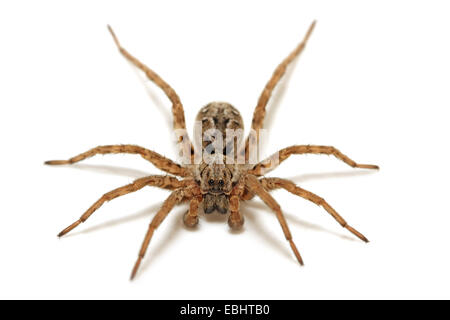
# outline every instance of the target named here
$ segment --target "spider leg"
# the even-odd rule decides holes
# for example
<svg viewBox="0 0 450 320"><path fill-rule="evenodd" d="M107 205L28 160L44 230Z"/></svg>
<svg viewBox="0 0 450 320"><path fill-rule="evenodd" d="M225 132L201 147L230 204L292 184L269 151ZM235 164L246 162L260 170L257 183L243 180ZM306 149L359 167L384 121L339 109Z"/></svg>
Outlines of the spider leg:
<svg viewBox="0 0 450 320"><path fill-rule="evenodd" d="M266 107L269 100L275 87L281 78L285 73L288 66L304 49L309 38L315 26L316 22L314 21L310 26L301 43L280 63L273 73L272 76L264 88L258 100L257 105L255 108L252 121L252 128L255 132L257 138L259 135L259 130L262 128L266 112ZM251 134L246 139L245 147L246 159L248 159L249 153L249 146Z"/></svg>
<svg viewBox="0 0 450 320"><path fill-rule="evenodd" d="M204 198L200 195L193 197L190 202L189 209L185 214L183 217L183 221L186 226L191 228L196 226L197 225L199 220L198 215L198 211L199 205L202 201L203 199Z"/></svg>
<svg viewBox="0 0 450 320"><path fill-rule="evenodd" d="M244 193L241 196L240 200L243 201L247 201L251 200L255 197L255 193L247 189L246 189Z"/></svg>
<svg viewBox="0 0 450 320"><path fill-rule="evenodd" d="M289 243L299 263L303 266L303 261L300 254L293 241L292 236L289 229L286 221L279 205L273 197L266 190L260 182L255 176L251 175L246 175L246 184L248 188L261 198L265 204L275 212L278 220L280 224L286 239Z"/></svg>
<svg viewBox="0 0 450 320"><path fill-rule="evenodd" d="M259 181L268 190L272 190L282 188L295 195L299 196L316 204L323 207L341 226L345 228L356 236L360 239L365 242L369 242L367 238L362 234L352 227L348 225L346 221L322 198L315 194L311 192L301 188L297 186L292 182L288 180L279 178L264 178Z"/></svg>
<svg viewBox="0 0 450 320"><path fill-rule="evenodd" d="M162 206L154 217L149 225L148 230L146 234L140 249L137 260L132 271L131 276L131 280L135 277L136 273L145 254L151 239L155 230L163 221L168 214L173 208L177 204L183 200L184 194L184 189L178 189L171 193L171 194L164 202Z"/></svg>
<svg viewBox="0 0 450 320"><path fill-rule="evenodd" d="M132 55L125 49L120 44L117 37L111 27L108 24L108 29L112 35L113 39L121 54L129 61L138 68L145 73L149 80L156 84L166 95L172 103L172 112L174 117L173 124L175 130L180 129L184 131L183 136L180 137L180 141L182 141L189 146L192 154L193 152L193 148L186 130L185 116L183 106L179 97L173 88L160 77L160 76L147 66L145 65Z"/></svg>
<svg viewBox="0 0 450 320"><path fill-rule="evenodd" d="M104 146L99 146L66 160L56 160L46 161L45 164L50 165L55 165L72 164L93 156L99 154L123 153L134 154L139 154L154 165L159 169L174 175L185 177L189 174L188 170L171 160L155 152L139 146L131 145L108 145Z"/></svg>
<svg viewBox="0 0 450 320"><path fill-rule="evenodd" d="M344 162L350 166L356 168L375 169L379 169L378 165L364 164L359 164L354 161L341 152L337 149L331 146L302 145L295 145L280 150L272 155L268 158L255 165L252 170L249 171L249 173L255 175L260 176L274 169L285 160L289 157L294 154L322 154L333 155L338 159Z"/></svg>
<svg viewBox="0 0 450 320"><path fill-rule="evenodd" d="M231 229L238 230L243 226L244 222L244 218L241 212L240 211L240 200L239 196L235 195L234 195L230 197L229 202L230 214L228 220L228 224Z"/></svg>
<svg viewBox="0 0 450 320"><path fill-rule="evenodd" d="M166 176L151 175L153 176L144 177L136 180L132 183L118 188L106 193L98 200L76 221L61 231L58 235L58 238L66 234L88 219L94 212L106 202L118 197L137 191L141 189L146 186L154 186L166 189L173 190L185 186L188 180L180 181L174 177Z"/></svg>
<svg viewBox="0 0 450 320"><path fill-rule="evenodd" d="M233 189L230 195L229 203L230 213L228 220L229 227L236 230L242 227L244 223L244 218L242 214L239 209L240 209L240 201L245 191L245 179L241 179Z"/></svg>

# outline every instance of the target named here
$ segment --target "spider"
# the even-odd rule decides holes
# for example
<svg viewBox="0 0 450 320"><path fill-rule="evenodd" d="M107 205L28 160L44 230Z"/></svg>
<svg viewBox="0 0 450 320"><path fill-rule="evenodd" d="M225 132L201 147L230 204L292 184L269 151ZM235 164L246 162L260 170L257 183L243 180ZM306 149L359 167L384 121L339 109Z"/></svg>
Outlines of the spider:
<svg viewBox="0 0 450 320"><path fill-rule="evenodd" d="M348 224L324 199L313 193L297 186L289 180L272 177L264 177L265 173L274 169L282 162L292 155L307 154L321 154L332 155L354 168L379 169L376 165L358 164L335 148L330 146L308 145L294 145L281 150L263 161L250 163L250 150L262 128L266 112L266 106L275 87L291 62L303 51L315 25L315 20L310 26L302 41L278 66L262 91L254 111L251 127L253 132L244 141L242 136L230 136L228 129L243 130L243 122L239 111L230 104L221 102L213 102L200 109L196 119L201 126L201 134L213 129L224 136L228 147L231 141L234 146L238 144L242 146L235 156L225 151L210 150L206 153L210 158L233 159L240 155L244 156L244 163L202 160L193 163L179 164L155 152L136 145L111 145L99 146L66 160L55 160L44 162L48 165L72 164L98 154L124 153L129 154L138 154L169 175L152 175L140 178L129 184L106 193L89 208L80 218L60 232L58 236L63 236L84 222L106 202L116 198L139 190L147 186L157 187L172 191L150 223L131 274L131 279L134 278L148 247L154 232L176 205L185 202L189 202L189 208L183 217L184 224L189 227L197 226L199 219L199 210L203 205L203 211L207 214L217 211L221 214L229 214L228 223L231 229L240 229L245 221L240 209L240 202L250 200L256 195L275 213L284 235L300 265L303 265L303 260L296 246L280 206L269 192L280 188L323 207L339 224L364 242L368 242L366 237ZM186 130L183 106L179 97L172 87L151 69L142 63L122 47L112 28L108 24L108 29L121 54L130 62L145 73L147 77L165 93L172 104L173 126L175 130ZM183 133L180 139L188 149L191 160L201 151L208 150L209 146L214 144L203 141L201 145L193 144L187 134Z"/></svg>

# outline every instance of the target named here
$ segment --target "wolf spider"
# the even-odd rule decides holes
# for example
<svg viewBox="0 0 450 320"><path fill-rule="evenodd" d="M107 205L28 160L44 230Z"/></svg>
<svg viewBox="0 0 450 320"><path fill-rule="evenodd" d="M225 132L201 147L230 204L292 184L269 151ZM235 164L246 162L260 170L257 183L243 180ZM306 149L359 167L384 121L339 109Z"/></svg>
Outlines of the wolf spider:
<svg viewBox="0 0 450 320"><path fill-rule="evenodd" d="M292 155L305 154L321 154L332 155L354 168L379 169L377 165L358 164L335 148L330 146L306 145L296 145L285 148L263 161L251 164L249 151L252 144L257 140L258 134L262 127L266 112L266 106L275 87L291 62L302 52L315 26L315 20L309 28L301 43L279 64L261 94L254 111L252 123L252 133L245 140L232 138L233 145L238 139L242 146L238 154L245 154L244 163L208 163L203 159L199 163L179 164L153 151L134 145L110 145L97 147L66 160L55 160L44 162L49 165L73 164L98 154L123 153L140 155L159 169L171 175L152 175L138 179L131 183L106 193L97 201L76 221L61 231L58 236L63 236L84 222L101 206L106 202L116 198L139 190L147 186L152 186L170 190L170 194L150 223L131 274L131 279L134 278L147 249L154 232L174 207L183 202L189 202L189 210L182 216L186 226L193 227L198 223L198 215L200 204L206 214L217 211L223 214L229 213L228 223L231 228L238 229L244 224L244 218L239 208L241 201L250 200L256 195L275 213L285 237L298 261L303 266L303 261L295 244L287 223L279 205L268 191L280 188L323 207L338 223L363 241L368 242L367 238L349 225L324 199L313 193L297 186L287 179L263 177L264 174L274 169L283 161ZM243 122L239 111L228 103L212 102L199 111L197 119L201 124L202 134L209 129L216 129L226 137L228 129L243 129ZM177 94L172 87L151 69L142 63L121 46L112 28L107 26L121 54L130 62L146 74L150 80L162 89L172 103L173 123L174 129L185 131L186 127L183 106ZM206 150L209 144L193 145L188 135L184 134L180 139L189 149L191 160L200 151ZM184 178L179 180L175 176Z"/></svg>

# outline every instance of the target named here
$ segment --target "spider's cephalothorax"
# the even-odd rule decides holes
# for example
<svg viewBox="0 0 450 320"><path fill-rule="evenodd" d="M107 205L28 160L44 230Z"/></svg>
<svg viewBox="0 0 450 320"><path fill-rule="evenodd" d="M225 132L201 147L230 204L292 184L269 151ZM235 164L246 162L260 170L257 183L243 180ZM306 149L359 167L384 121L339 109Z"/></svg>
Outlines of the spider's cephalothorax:
<svg viewBox="0 0 450 320"><path fill-rule="evenodd" d="M227 213L229 208L229 200L228 200L233 188L240 179L240 173L239 168L235 165L230 165L218 163L203 163L199 168L199 172L196 177L196 180L200 186L201 192L203 195L203 204L204 212L208 214L213 212L215 210L222 214Z"/></svg>
<svg viewBox="0 0 450 320"><path fill-rule="evenodd" d="M224 214L228 213L228 223L231 228L240 228L243 224L244 218L240 210L240 203L257 196L275 213L287 241L300 264L304 264L279 205L271 195L271 191L280 188L323 207L338 223L363 241L368 241L364 236L346 222L324 199L309 191L303 189L286 179L264 177L264 174L274 169L291 155L306 154L324 154L331 155L355 168L378 169L377 165L358 164L335 148L330 146L310 145L296 145L284 148L261 162L251 163L249 155L254 141L258 139L258 134L263 125L267 104L276 85L285 72L287 67L303 50L315 26L314 21L303 40L282 62L276 69L260 96L253 115L251 129L253 133L243 141L242 137L243 122L238 110L229 104L220 102L214 102L207 105L200 110L194 132L194 136L202 135L204 139L191 141L185 131L186 127L183 106L176 92L159 75L142 63L121 46L112 29L108 27L121 54L139 69L164 92L172 103L172 111L174 118L174 129L183 131L182 142L187 144L183 150L190 150L192 158L197 159L198 152L201 151L201 161L187 164L179 164L151 150L135 145L107 145L94 148L67 160L58 160L46 161L49 165L72 164L98 154L124 153L138 154L169 175L152 175L138 179L129 184L106 193L97 201L76 221L60 232L58 236L63 236L88 219L102 204L113 199L139 190L147 186L153 186L172 191L164 202L150 223L133 269L131 279L135 276L149 244L154 232L177 203L189 202L189 208L182 219L187 226L192 227L198 223L199 209L202 204L206 214L215 211ZM239 156L244 162L232 162Z"/></svg>

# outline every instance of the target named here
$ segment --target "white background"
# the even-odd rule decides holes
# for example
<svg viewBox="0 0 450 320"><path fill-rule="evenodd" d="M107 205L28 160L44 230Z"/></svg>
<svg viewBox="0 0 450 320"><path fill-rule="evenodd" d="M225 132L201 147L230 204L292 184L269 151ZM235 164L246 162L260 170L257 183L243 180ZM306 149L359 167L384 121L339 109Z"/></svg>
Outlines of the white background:
<svg viewBox="0 0 450 320"><path fill-rule="evenodd" d="M178 1L74 1L11 1L0 4L0 119L1 141L0 298L205 298L299 299L304 298L449 298L450 211L448 206L449 162L450 7L446 1L310 1ZM243 233L230 233L225 217L202 217L198 229L191 231L182 226L181 217L187 207L177 207L156 232L135 282L128 279L148 224L168 192L148 188L108 203L68 236L58 240L55 234L79 217L101 194L159 170L136 155L97 156L77 165L61 167L43 166L45 160L67 158L97 145L127 143L138 144L174 158L169 100L119 55L105 26L111 24L125 47L166 79L177 91L184 103L189 131L199 108L212 100L229 101L241 111L248 129L258 96L277 64L295 47L315 18L319 21L304 53L289 70L269 105L267 126L271 135L265 150L267 154L293 144L332 144L358 162L380 164L380 172L353 169L330 156L293 156L270 175L288 178L325 198L348 222L372 240L366 245L341 228L323 209L283 191L273 192L285 213L293 235L306 264L299 267L273 213L257 199L242 207L247 221Z"/></svg>

